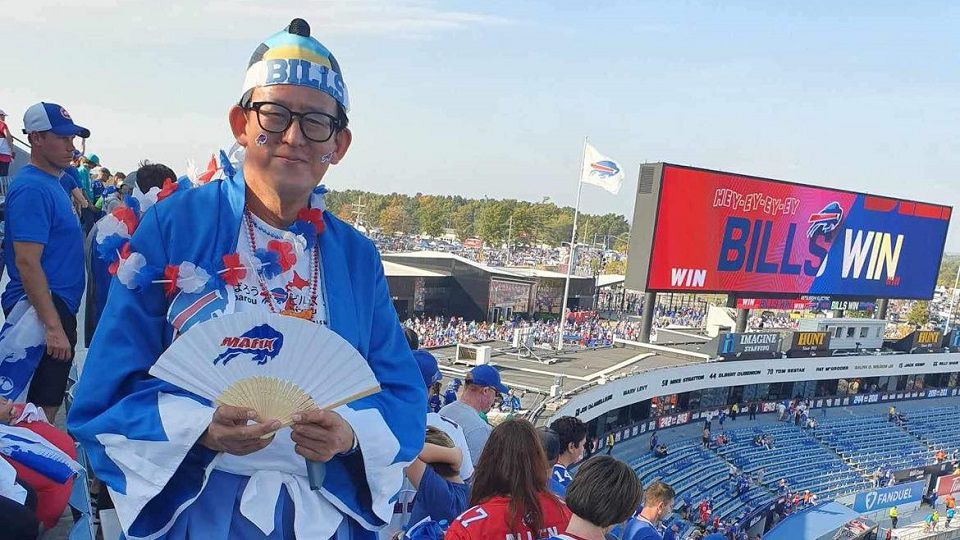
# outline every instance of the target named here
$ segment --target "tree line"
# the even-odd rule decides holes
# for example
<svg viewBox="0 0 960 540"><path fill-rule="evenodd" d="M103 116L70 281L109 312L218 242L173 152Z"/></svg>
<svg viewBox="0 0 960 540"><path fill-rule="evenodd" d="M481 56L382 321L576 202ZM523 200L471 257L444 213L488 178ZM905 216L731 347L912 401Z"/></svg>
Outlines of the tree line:
<svg viewBox="0 0 960 540"><path fill-rule="evenodd" d="M941 265L938 277L938 285L953 289L955 283L958 270L960 267L960 255L954 254L944 255Z"/></svg>
<svg viewBox="0 0 960 540"><path fill-rule="evenodd" d="M353 223L359 215L367 227L380 228L386 234L401 233L424 234L436 237L442 235L445 229L453 229L460 240L476 237L491 245L542 245L558 246L570 240L573 225L574 209L568 206L559 207L546 197L539 202L522 201L513 199L475 199L458 196L431 195L419 193L410 195L396 193L381 194L358 190L330 191L326 198L328 209L344 220ZM580 213L577 242L590 244L594 243L625 252L628 246L630 225L624 216L614 213L598 215ZM944 255L938 278L938 284L952 289L960 262L960 255Z"/></svg>
<svg viewBox="0 0 960 540"><path fill-rule="evenodd" d="M367 227L380 228L386 235L398 232L410 234L424 234L436 237L442 235L445 229L453 229L460 240L476 237L491 245L546 245L555 246L570 241L575 210L571 207L559 207L546 197L538 203L511 199L475 199L458 196L430 195L418 193L412 196L398 193L380 194L358 190L330 191L326 198L328 209L342 219L351 223L355 222L359 216ZM614 213L596 215L580 213L577 242L605 245L610 248L625 251L628 243L630 226L624 216Z"/></svg>

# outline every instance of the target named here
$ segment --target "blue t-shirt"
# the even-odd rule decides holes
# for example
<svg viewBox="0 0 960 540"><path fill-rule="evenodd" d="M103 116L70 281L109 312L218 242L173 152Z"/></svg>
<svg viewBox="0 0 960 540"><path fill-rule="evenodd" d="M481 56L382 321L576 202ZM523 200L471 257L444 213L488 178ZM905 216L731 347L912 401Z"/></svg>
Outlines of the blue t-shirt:
<svg viewBox="0 0 960 540"><path fill-rule="evenodd" d="M447 389L444 394L444 405L447 405L456 401L457 401L457 397L456 392L452 389Z"/></svg>
<svg viewBox="0 0 960 540"><path fill-rule="evenodd" d="M104 194L105 188L104 184L98 180L94 180L91 184L91 190L93 195L92 200L95 201L100 198Z"/></svg>
<svg viewBox="0 0 960 540"><path fill-rule="evenodd" d="M635 516L629 520L623 534L623 540L663 540L663 535L649 522L644 519L640 519Z"/></svg>
<svg viewBox="0 0 960 540"><path fill-rule="evenodd" d="M557 496L562 498L566 498L566 492L567 486L558 481L555 475L551 475L549 482L549 488L552 493Z"/></svg>
<svg viewBox="0 0 960 540"><path fill-rule="evenodd" d="M431 466L427 465L424 470L413 505L408 523L415 524L428 517L437 522L445 520L450 523L466 510L469 491L467 484L450 482L437 474Z"/></svg>
<svg viewBox="0 0 960 540"><path fill-rule="evenodd" d="M16 263L13 242L26 242L42 244L41 267L47 279L50 291L61 299L73 313L77 313L85 282L83 236L78 219L73 212L71 204L61 185L58 177L49 174L32 165L27 165L20 169L11 184L6 199L6 219L4 225L4 261L10 280L0 299L4 308L9 309L26 295Z"/></svg>
<svg viewBox="0 0 960 540"><path fill-rule="evenodd" d="M60 178L60 183L64 190L69 196L74 188L79 188L80 186L79 173L76 167L69 167L64 170Z"/></svg>
<svg viewBox="0 0 960 540"><path fill-rule="evenodd" d="M565 467L559 464L554 464L550 482L551 489L557 496L565 497L566 490L573 479L573 478Z"/></svg>

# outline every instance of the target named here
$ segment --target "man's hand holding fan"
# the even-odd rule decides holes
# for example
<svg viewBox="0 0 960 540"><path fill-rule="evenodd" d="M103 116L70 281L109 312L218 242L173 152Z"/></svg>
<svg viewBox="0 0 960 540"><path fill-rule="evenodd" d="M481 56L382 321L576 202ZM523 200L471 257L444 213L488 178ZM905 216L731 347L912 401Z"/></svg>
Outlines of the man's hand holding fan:
<svg viewBox="0 0 960 540"><path fill-rule="evenodd" d="M215 451L241 456L255 452L268 446L272 440L272 435L282 426L279 420L262 421L255 410L227 405L220 405L215 411L212 422L200 439L199 443Z"/></svg>
<svg viewBox="0 0 960 540"><path fill-rule="evenodd" d="M296 445L296 450L298 454L311 461L327 462L335 455L348 452L354 448L355 437L352 427L336 412L318 409L307 411L294 415L293 431L291 436Z"/></svg>
<svg viewBox="0 0 960 540"><path fill-rule="evenodd" d="M245 456L268 446L277 430L289 425L297 453L309 460L323 462L354 448L356 439L351 426L332 409L380 391L379 384L364 358L348 342L326 327L296 318L266 313L244 312L229 315L198 324L174 342L149 371L153 375L217 404L213 420L199 442L212 450Z"/></svg>

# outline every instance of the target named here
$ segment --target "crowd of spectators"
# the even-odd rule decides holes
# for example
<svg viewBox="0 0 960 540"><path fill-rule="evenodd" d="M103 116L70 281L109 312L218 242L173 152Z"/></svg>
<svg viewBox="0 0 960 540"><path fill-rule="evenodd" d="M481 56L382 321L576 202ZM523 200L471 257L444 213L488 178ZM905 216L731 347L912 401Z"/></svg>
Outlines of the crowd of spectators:
<svg viewBox="0 0 960 540"><path fill-rule="evenodd" d="M555 348L558 338L559 323L556 319L533 321L521 318L503 322L469 321L461 317L436 317L415 317L404 321L403 325L416 331L421 337L421 344L426 348L449 346L459 343L477 343L490 341L513 342L515 330L523 330L523 336L529 334L527 346ZM568 315L563 328L565 344L589 348L611 346L615 338L633 341L640 339L641 322L635 320L614 320L604 319L594 312L575 312ZM703 317L702 312L685 309L668 310L664 308L658 308L655 327L680 326L697 326Z"/></svg>
<svg viewBox="0 0 960 540"><path fill-rule="evenodd" d="M517 245L495 247L487 245L480 247L470 247L457 240L442 238L429 238L414 234L402 234L386 235L368 229L367 233L381 252L388 253L419 251L434 251L450 253L493 267L505 267L522 266L557 269L562 272L566 271L567 247L552 247ZM626 254L619 251L595 249L578 249L579 257L574 269L574 275L592 275L594 269L601 259L605 262L626 260Z"/></svg>

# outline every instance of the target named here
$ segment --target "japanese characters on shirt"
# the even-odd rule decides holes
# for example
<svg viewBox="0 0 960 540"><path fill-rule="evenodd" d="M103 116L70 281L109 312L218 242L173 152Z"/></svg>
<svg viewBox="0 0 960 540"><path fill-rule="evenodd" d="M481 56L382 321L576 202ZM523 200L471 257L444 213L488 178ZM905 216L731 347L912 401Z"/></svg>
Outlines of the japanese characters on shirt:
<svg viewBox="0 0 960 540"><path fill-rule="evenodd" d="M267 302L261 287L261 279L272 296L273 304L279 311L291 313L306 313L313 309L311 320L326 325L326 308L321 276L315 274L319 269L319 249L306 249L305 244L289 232L274 228L255 216L248 213L239 235L237 246L237 252L244 266L253 267L255 259L255 250L267 246L272 242L281 242L290 245L281 248L291 260L281 265L281 272L275 275L262 272L249 272L232 287L236 312L267 308ZM247 225L252 225L255 249L250 243L247 232ZM312 292L316 287L316 305L313 305ZM250 223L245 222L249 217Z"/></svg>

